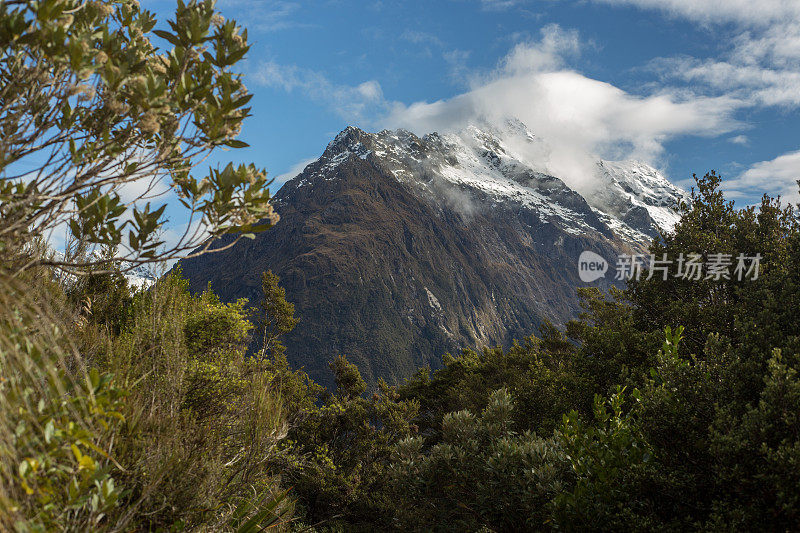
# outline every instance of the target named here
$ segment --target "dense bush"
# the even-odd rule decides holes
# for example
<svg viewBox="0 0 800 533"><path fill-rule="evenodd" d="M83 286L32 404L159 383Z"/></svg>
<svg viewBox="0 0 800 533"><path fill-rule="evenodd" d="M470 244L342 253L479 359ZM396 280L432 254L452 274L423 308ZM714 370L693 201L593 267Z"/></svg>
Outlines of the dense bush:
<svg viewBox="0 0 800 533"><path fill-rule="evenodd" d="M96 283L74 285L68 297L56 282L49 285L49 292L32 290L23 282L4 279L1 295L6 305L1 322L0 364L5 377L0 384L0 417L3 439L0 457L2 476L0 523L4 529L37 530L173 530L207 528L224 530L247 525L250 518L263 525L277 522L291 507L269 467L277 454L276 446L287 430L281 400L270 375L244 356L251 326L244 303L224 304L209 292L192 297L178 274L169 274L151 289L118 301L117 313L127 316L119 334L104 326L106 314L98 319L69 305L79 287L97 287ZM83 357L79 348L90 335L95 352L91 361Z"/></svg>
<svg viewBox="0 0 800 533"><path fill-rule="evenodd" d="M114 382L112 376L95 368L89 370L84 367L79 354L63 335L63 329L70 326L22 281L0 277L0 377L0 510L0 530L83 530L94 529L107 522L107 515L116 510L122 492L118 482L120 470L115 458L115 438L124 422L123 408L124 392Z"/></svg>
<svg viewBox="0 0 800 533"><path fill-rule="evenodd" d="M363 397L366 385L356 367L342 356L330 363L338 389L332 393L324 392L317 386L308 390L319 393L314 399L304 398L306 408L295 412L287 438L280 444L285 453L279 468L283 480L298 499L298 516L307 524L322 523L329 527L368 531L390 528L394 509L393 496L386 491L387 465L393 444L415 432L411 420L417 412L418 404L412 400L401 400L391 388L381 382L378 391L368 397Z"/></svg>
<svg viewBox="0 0 800 533"><path fill-rule="evenodd" d="M480 530L505 531L543 528L550 517L550 501L564 490L565 480L570 479L568 457L559 439L539 437L530 432L516 433L511 415L514 406L510 395L504 388L491 394L484 411L478 417L466 410L444 415L440 442L425 450L425 438L412 436L399 442L395 448L390 467L393 491L398 500L397 523L418 531L426 529L472 531Z"/></svg>

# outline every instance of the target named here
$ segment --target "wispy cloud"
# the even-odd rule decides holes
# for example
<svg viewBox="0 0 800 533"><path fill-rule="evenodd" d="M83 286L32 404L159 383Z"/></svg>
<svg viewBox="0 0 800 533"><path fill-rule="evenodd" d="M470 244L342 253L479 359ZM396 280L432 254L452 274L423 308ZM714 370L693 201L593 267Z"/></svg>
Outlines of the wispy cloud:
<svg viewBox="0 0 800 533"><path fill-rule="evenodd" d="M314 27L300 17L301 3L279 0L220 0L216 6L230 14L249 29L265 33L291 29L307 28Z"/></svg>
<svg viewBox="0 0 800 533"><path fill-rule="evenodd" d="M416 30L406 30L399 36L403 39L414 44L421 45L432 45L438 47L442 47L445 45L440 38L432 34Z"/></svg>
<svg viewBox="0 0 800 533"><path fill-rule="evenodd" d="M704 23L711 23L715 24L729 22L753 26L770 24L800 17L800 4L795 0L644 0L593 0L599 3L622 6L622 5L633 6L645 9L657 9L673 15Z"/></svg>
<svg viewBox="0 0 800 533"><path fill-rule="evenodd" d="M467 62L471 55L471 51L456 49L443 52L442 57L447 64L449 69L449 77L454 83L463 85L468 83L470 73Z"/></svg>
<svg viewBox="0 0 800 533"><path fill-rule="evenodd" d="M530 2L527 0L480 0L480 4L483 9L489 11L502 11L522 6Z"/></svg>
<svg viewBox="0 0 800 533"><path fill-rule="evenodd" d="M690 84L694 91L703 91L714 94L725 94L750 101L751 106L778 106L792 108L800 107L800 71L787 68L775 68L768 65L745 63L734 58L727 60L702 60L686 57L662 58L652 61L649 68L660 74L663 80L675 82L680 81Z"/></svg>
<svg viewBox="0 0 800 533"><path fill-rule="evenodd" d="M260 86L282 89L287 92L300 91L312 100L328 107L344 118L355 122L363 121L384 111L386 104L380 84L374 80L368 80L356 85L339 84L332 82L324 73L292 65L285 65L272 61L266 61L257 65L255 71L248 77Z"/></svg>
<svg viewBox="0 0 800 533"><path fill-rule="evenodd" d="M399 35L401 39L421 47L425 56L430 57L438 56L444 61L447 66L450 80L457 85L464 85L467 81L467 76L469 72L467 65L467 61L471 55L471 51L454 48L449 48L447 44L437 36L433 34L416 30L406 30Z"/></svg>
<svg viewBox="0 0 800 533"><path fill-rule="evenodd" d="M684 57L658 58L649 65L666 80L690 84L694 90L705 90L748 97L754 105L771 106L800 107L800 0L710 0L706 1L688 0L593 0L597 2L615 5L628 5L664 11L710 27L720 28L724 24L733 25L733 29L724 31L733 35L731 39L721 40L723 48L719 57L711 59Z"/></svg>
<svg viewBox="0 0 800 533"><path fill-rule="evenodd" d="M274 184L270 190L274 189L276 190L282 186L286 182L295 177L303 171L305 167L316 160L316 158L307 158L295 164L286 172L274 177Z"/></svg>

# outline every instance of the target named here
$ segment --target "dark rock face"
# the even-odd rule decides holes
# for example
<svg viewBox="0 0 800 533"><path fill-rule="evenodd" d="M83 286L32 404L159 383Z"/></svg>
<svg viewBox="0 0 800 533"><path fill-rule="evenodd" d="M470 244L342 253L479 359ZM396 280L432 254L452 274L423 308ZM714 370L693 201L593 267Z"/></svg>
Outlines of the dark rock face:
<svg viewBox="0 0 800 533"><path fill-rule="evenodd" d="M513 198L501 201L478 188L442 179L439 167L456 163L437 135L420 138L401 131L405 144L386 141L388 133L370 134L349 127L330 144L324 155L278 191L274 203L282 218L276 227L228 250L181 262L193 291L201 291L208 285L226 301L246 297L254 304L260 299L260 273L269 269L278 275L301 322L285 340L289 361L296 367L304 367L315 380L331 385L327 363L341 353L356 363L370 384L382 377L394 383L423 365L439 366L442 354L468 347L502 344L533 334L544 318L561 325L579 311L576 288L584 284L578 279L577 260L583 250L593 250L611 261L630 245L615 236L582 197L551 176L516 170L508 178L541 191L544 197L581 221L580 231L566 220L543 215L541 211ZM415 167L401 158L386 155L388 145L395 145L395 155L412 155ZM493 167L502 164L496 152L484 155ZM612 274L594 285L609 287Z"/></svg>

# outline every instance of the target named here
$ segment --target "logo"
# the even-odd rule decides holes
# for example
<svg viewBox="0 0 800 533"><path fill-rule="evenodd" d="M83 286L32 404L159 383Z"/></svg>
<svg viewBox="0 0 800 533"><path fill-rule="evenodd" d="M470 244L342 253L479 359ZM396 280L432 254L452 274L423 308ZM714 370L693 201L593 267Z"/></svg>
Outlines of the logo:
<svg viewBox="0 0 800 533"><path fill-rule="evenodd" d="M579 257L578 262L578 271L580 279L584 282L589 283L603 277L608 269L608 263L603 257L592 251L583 251Z"/></svg>
<svg viewBox="0 0 800 533"><path fill-rule="evenodd" d="M659 278L664 281L673 278L692 281L711 280L719 282L728 281L758 280L760 272L760 264L763 257L759 252L753 255L728 253L679 253L676 258L670 258L664 252L660 258L654 255L640 254L620 254L616 261L614 279L623 281ZM604 277L610 266L605 258L592 251L583 251L578 258L578 271L580 279L587 284Z"/></svg>

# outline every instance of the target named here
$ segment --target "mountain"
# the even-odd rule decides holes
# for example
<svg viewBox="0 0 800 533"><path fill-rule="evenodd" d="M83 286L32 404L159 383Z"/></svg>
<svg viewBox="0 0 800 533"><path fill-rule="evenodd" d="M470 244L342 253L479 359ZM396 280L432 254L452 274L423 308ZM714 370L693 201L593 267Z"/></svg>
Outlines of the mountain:
<svg viewBox="0 0 800 533"><path fill-rule="evenodd" d="M158 278L157 271L146 264L142 264L134 267L130 270L126 271L124 275L130 287L136 290L146 289L155 283Z"/></svg>
<svg viewBox="0 0 800 533"><path fill-rule="evenodd" d="M677 218L674 207L686 195L653 169L636 162L598 162L593 191L581 194L557 177L545 173L532 159L547 147L519 122L508 122L501 128L472 126L459 133L419 137L405 130L370 133L348 126L327 147L322 156L282 187L273 200L281 219L275 228L226 250L183 261L180 266L195 292L209 285L226 301L243 297L259 302L261 273L269 268L278 275L302 322L286 340L288 360L324 384L331 382L326 362L341 352L358 365L366 379L373 384L380 376L391 382L407 376L422 365L438 366L442 355L466 347L506 344L534 333L544 319L560 325L577 314L578 256L585 250L592 250L612 262L620 252L641 250L661 228L667 229ZM607 289L613 282L613 272L594 284Z"/></svg>

